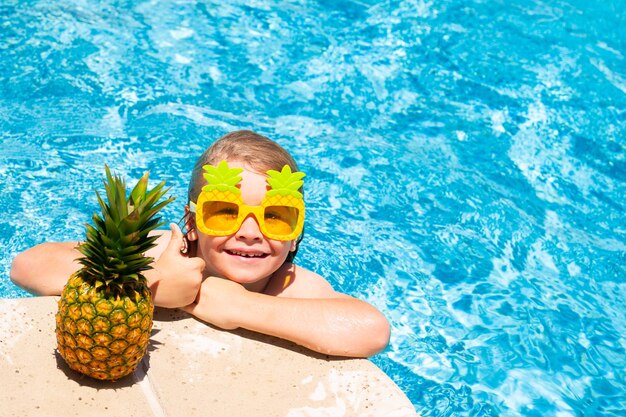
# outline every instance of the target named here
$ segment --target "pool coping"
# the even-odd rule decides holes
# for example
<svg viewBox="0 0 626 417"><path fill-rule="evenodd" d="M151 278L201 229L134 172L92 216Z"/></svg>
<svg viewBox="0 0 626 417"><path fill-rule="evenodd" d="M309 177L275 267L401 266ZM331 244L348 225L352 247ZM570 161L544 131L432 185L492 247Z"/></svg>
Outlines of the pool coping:
<svg viewBox="0 0 626 417"><path fill-rule="evenodd" d="M369 360L339 358L318 354L286 341L244 330L226 331L214 328L179 310L156 309L148 354L134 373L116 382L95 381L70 370L56 351L54 325L58 296L13 299L0 299L0 379L5 382L0 394L3 416L106 416L163 417L228 416L387 416L402 417L417 416L412 404L395 383Z"/></svg>

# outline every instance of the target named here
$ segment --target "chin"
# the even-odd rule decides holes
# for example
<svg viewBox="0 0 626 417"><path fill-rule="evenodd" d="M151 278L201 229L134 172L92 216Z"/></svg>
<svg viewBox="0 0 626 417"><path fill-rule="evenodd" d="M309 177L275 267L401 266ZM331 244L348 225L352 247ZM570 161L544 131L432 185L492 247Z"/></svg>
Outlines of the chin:
<svg viewBox="0 0 626 417"><path fill-rule="evenodd" d="M244 285L249 284L253 284L257 282L261 281L271 276L271 272L266 274L258 269L253 271L246 269L230 269L223 272L221 275L234 282Z"/></svg>

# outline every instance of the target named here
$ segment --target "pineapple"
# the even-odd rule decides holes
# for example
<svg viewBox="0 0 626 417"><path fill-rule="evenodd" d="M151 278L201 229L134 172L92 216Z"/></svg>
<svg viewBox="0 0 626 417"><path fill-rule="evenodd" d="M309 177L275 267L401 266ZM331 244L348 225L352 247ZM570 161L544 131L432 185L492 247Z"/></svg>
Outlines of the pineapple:
<svg viewBox="0 0 626 417"><path fill-rule="evenodd" d="M156 236L148 236L149 232L163 224L156 215L160 209L175 199L171 198L159 202L167 191L162 182L147 192L148 173L144 174L127 198L125 184L121 178L112 175L105 165L106 175L105 187L108 204L96 193L103 215L93 214L94 226L86 225L86 241L77 247L83 257L79 258L82 268L70 277L62 292L56 316L56 333L59 352L71 369L100 380L116 380L133 372L147 351L152 324L153 305L147 281L142 272L148 270L153 259L143 254L155 245Z"/></svg>

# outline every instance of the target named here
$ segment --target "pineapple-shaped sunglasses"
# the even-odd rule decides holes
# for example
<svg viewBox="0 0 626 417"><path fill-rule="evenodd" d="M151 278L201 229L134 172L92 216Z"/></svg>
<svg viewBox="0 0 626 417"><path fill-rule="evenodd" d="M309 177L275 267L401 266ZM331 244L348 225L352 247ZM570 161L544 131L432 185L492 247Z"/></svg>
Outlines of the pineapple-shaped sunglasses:
<svg viewBox="0 0 626 417"><path fill-rule="evenodd" d="M270 187L259 206L253 206L245 205L241 196L241 190L235 186L243 179L239 174L244 170L240 168L230 168L226 161L221 161L218 166L204 165L204 177L207 182L199 196L197 203L190 202L190 211L196 212L196 225L200 231L208 235L217 236L226 236L237 232L243 222L250 214L254 215L263 235L270 239L285 241L296 239L303 230L305 209L303 195L298 191L303 184L302 178L306 175L301 172L292 172L289 166L285 165L280 172L275 170L267 170L267 182Z"/></svg>

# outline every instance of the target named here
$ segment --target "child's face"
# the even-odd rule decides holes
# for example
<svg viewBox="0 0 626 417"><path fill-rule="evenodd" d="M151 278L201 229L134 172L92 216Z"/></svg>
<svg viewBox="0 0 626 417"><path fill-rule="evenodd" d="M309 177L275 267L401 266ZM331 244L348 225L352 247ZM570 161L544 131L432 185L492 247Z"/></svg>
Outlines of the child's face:
<svg viewBox="0 0 626 417"><path fill-rule="evenodd" d="M210 236L198 231L198 255L206 261L206 272L210 275L223 277L239 283L253 291L262 291L270 277L284 262L290 251L296 247L294 241L281 241L269 239L262 234L254 216L250 215L245 219L237 232L228 236ZM234 161L228 161L230 167L237 167L245 169L241 174L242 179L240 183L241 195L245 204L250 205L259 205L263 199L268 189L266 181L266 176L252 171L244 164Z"/></svg>

